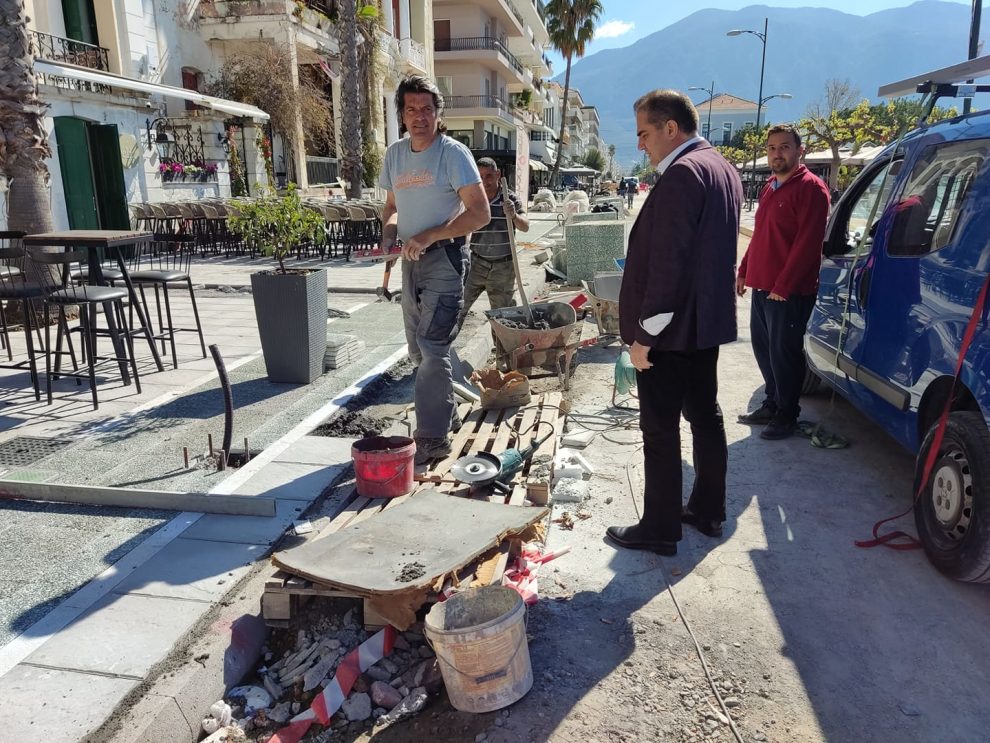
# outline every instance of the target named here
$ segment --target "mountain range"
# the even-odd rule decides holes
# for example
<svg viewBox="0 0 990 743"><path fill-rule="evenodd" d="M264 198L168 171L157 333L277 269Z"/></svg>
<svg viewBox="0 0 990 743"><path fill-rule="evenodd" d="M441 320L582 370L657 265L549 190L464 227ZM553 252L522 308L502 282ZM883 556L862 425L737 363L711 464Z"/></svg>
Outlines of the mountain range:
<svg viewBox="0 0 990 743"><path fill-rule="evenodd" d="M848 79L863 97L876 100L879 86L963 61L967 56L971 9L962 4L924 0L905 7L859 16L824 8L780 8L754 5L733 12L705 8L628 46L600 51L573 62L570 84L580 90L586 105L595 105L600 113L602 138L616 146L616 161L626 168L638 159L632 103L648 89L666 87L687 90L689 86L709 87L714 80L716 93L724 92L755 101L758 91L762 43L750 34L726 37L730 29L745 29L762 32L765 17L768 21L763 96L789 92L794 98L770 100L764 110L764 121L779 122L801 119L811 102L822 99L827 79ZM697 104L708 98L704 91L689 92ZM553 79L563 84L563 72Z"/></svg>

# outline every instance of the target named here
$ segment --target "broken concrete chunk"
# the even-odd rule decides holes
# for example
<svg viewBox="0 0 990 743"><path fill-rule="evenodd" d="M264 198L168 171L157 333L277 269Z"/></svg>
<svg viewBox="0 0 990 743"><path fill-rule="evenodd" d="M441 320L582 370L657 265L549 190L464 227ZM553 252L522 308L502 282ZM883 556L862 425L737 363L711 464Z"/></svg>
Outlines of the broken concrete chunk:
<svg viewBox="0 0 990 743"><path fill-rule="evenodd" d="M403 698L399 691L394 688L384 681L375 681L371 686L370 694L373 703L377 706L390 710L395 707L401 702Z"/></svg>
<svg viewBox="0 0 990 743"><path fill-rule="evenodd" d="M324 657L304 674L303 679L304 684L303 687L304 691L309 691L317 687L334 667L338 656L337 652L332 652Z"/></svg>
<svg viewBox="0 0 990 743"><path fill-rule="evenodd" d="M555 503L580 503L590 496L590 484L580 479L565 477L559 480L552 490L552 498Z"/></svg>
<svg viewBox="0 0 990 743"><path fill-rule="evenodd" d="M392 724L406 717L417 713L422 710L426 703L428 698L427 692L425 688L420 687L414 689L394 708L386 715L381 718L378 722L379 729Z"/></svg>
<svg viewBox="0 0 990 743"><path fill-rule="evenodd" d="M345 717L352 722L358 722L366 720L371 717L372 712L371 697L366 693L356 693L343 702L341 710Z"/></svg>
<svg viewBox="0 0 990 743"><path fill-rule="evenodd" d="M391 680L392 675L386 668L376 665L367 669L366 674L377 682L387 682Z"/></svg>
<svg viewBox="0 0 990 743"><path fill-rule="evenodd" d="M203 740L202 743L241 743L247 739L244 731L235 725L231 725L220 729L209 735L209 737Z"/></svg>
<svg viewBox="0 0 990 743"><path fill-rule="evenodd" d="M292 715L291 708L291 702L286 701L276 705L267 712L267 718L272 721L279 724L283 724L288 721Z"/></svg>

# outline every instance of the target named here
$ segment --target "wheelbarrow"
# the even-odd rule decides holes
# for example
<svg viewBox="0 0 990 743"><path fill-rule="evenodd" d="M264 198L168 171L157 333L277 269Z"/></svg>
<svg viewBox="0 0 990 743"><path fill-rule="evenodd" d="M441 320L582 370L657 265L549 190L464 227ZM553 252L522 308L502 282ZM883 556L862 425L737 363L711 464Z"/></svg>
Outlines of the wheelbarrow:
<svg viewBox="0 0 990 743"><path fill-rule="evenodd" d="M535 369L542 369L557 374L563 389L569 389L570 367L573 356L580 344L582 324L578 322L575 308L565 302L547 302L530 305L536 327L530 327L524 307L511 307L486 311L496 342L496 362L500 370L506 371L515 370L530 376ZM544 323L549 329L543 328Z"/></svg>
<svg viewBox="0 0 990 743"><path fill-rule="evenodd" d="M593 313L600 336L616 336L620 335L619 314L619 291L623 274L619 272L600 272L594 274L594 280L581 282L591 298Z"/></svg>

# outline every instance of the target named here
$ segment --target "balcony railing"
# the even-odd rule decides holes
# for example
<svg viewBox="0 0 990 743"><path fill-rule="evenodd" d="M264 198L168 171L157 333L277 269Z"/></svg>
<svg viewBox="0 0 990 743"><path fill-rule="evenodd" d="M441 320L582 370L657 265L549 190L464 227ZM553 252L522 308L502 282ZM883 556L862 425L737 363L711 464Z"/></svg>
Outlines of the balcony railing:
<svg viewBox="0 0 990 743"><path fill-rule="evenodd" d="M336 21L338 17L338 0L300 0L291 4L283 0L210 0L199 3L199 14L202 19L219 19L231 17L275 15L285 15L307 9L321 13Z"/></svg>
<svg viewBox="0 0 990 743"><path fill-rule="evenodd" d="M497 108L502 111L508 113L509 107L506 102L494 95L478 95L474 96L449 96L445 97L445 107L449 109L454 108Z"/></svg>
<svg viewBox="0 0 990 743"><path fill-rule="evenodd" d="M524 73L523 66L519 61L506 47L499 38L485 37L446 38L435 39L434 46L435 52L464 51L486 50L495 51L503 55L508 61L510 65L521 77Z"/></svg>
<svg viewBox="0 0 990 743"><path fill-rule="evenodd" d="M68 63L97 70L109 71L108 49L91 44L36 31L31 31L35 47L35 56L45 60Z"/></svg>
<svg viewBox="0 0 990 743"><path fill-rule="evenodd" d="M320 185L335 184L339 178L338 162L337 158L310 156L306 156L306 166L308 181L310 185Z"/></svg>
<svg viewBox="0 0 990 743"><path fill-rule="evenodd" d="M426 70L426 52L425 47L422 43L410 38L406 38L399 41L401 58L421 70Z"/></svg>

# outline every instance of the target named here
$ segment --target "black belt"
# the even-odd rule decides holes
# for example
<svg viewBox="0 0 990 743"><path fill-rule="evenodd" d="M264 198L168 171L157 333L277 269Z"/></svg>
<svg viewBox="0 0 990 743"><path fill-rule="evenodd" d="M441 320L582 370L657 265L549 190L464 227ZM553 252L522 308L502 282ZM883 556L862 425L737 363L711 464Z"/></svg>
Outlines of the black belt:
<svg viewBox="0 0 990 743"><path fill-rule="evenodd" d="M489 258L482 256L478 253L472 252L472 260L480 260L492 265L498 264L510 261L512 260L512 254L497 258Z"/></svg>
<svg viewBox="0 0 990 743"><path fill-rule="evenodd" d="M459 248L464 246L467 241L464 237L447 239L437 241L429 245L423 252L428 252L435 249L451 247L455 247Z"/></svg>

